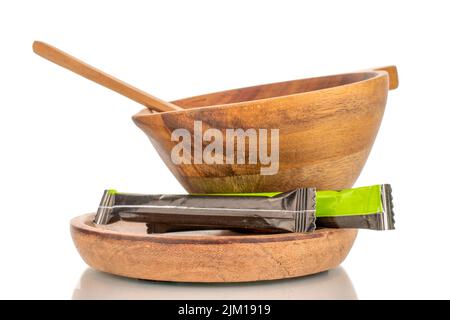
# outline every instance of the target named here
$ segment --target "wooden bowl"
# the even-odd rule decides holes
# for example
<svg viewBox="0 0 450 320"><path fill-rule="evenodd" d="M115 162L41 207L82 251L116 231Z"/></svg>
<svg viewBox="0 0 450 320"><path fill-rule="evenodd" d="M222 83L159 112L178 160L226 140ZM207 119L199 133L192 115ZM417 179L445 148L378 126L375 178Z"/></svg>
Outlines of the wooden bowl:
<svg viewBox="0 0 450 320"><path fill-rule="evenodd" d="M173 101L187 110L156 113L144 110L133 116L133 120L148 136L164 162L187 191L193 193L203 193L285 191L300 187L313 186L319 189L341 189L351 187L359 175L367 159L381 122L386 102L388 89L395 89L398 85L396 67L388 67L381 69L323 77L269 84L214 93ZM184 128L194 134L194 120L202 121L203 129L214 128L225 134L225 129L279 129L279 152L278 173L271 175L261 175L261 164L173 164L170 153L178 141L171 141L171 135L174 130ZM246 145L246 160L250 148Z"/></svg>
<svg viewBox="0 0 450 320"><path fill-rule="evenodd" d="M309 234L294 233L269 235L245 235L222 231L210 232L188 233L146 234L144 224L121 222L103 226L94 226L92 222L94 214L87 214L71 220L71 231L74 242L81 256L88 265L97 270L127 277L151 280L188 282L241 282L289 278L318 273L336 267L345 259L357 234L357 230L333 229L322 229Z"/></svg>

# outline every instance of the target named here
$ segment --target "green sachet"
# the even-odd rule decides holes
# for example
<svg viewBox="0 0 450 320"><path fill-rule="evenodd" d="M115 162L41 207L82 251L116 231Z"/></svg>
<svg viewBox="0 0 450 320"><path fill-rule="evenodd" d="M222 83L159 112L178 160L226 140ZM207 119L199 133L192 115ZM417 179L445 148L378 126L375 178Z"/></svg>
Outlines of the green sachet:
<svg viewBox="0 0 450 320"><path fill-rule="evenodd" d="M316 191L316 223L318 227L339 228L359 228L379 230L387 230L394 229L394 223L392 197L392 190L390 184L383 184L336 191Z"/></svg>

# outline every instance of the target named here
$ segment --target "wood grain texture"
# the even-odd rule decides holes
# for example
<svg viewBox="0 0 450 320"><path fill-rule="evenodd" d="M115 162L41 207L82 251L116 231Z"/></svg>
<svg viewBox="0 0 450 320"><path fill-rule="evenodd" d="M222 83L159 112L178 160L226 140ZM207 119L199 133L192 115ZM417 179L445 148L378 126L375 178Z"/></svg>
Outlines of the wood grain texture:
<svg viewBox="0 0 450 320"><path fill-rule="evenodd" d="M358 177L366 161L377 134L383 116L389 87L394 88L399 84L395 67L386 67L376 71L369 71L276 83L232 90L198 96L172 102L188 110L155 114L145 110L133 116L134 122L145 132L167 166L186 190L192 193L258 192L286 191L301 187L315 187L319 189L339 189L350 188ZM274 175L260 175L261 164L174 164L171 159L171 150L179 142L171 141L171 134L175 129L184 128L193 134L194 128L194 120L202 120L204 130L211 128L219 129L224 135L227 128L279 129L279 172ZM247 143L246 152L247 158L249 147Z"/></svg>
<svg viewBox="0 0 450 320"><path fill-rule="evenodd" d="M131 224L115 226L94 227L92 222L94 215L90 214L75 218L71 222L71 231L74 242L84 261L94 269L118 275L135 278L153 280L189 282L241 282L278 279L296 277L321 272L336 267L344 260L352 246L357 233L357 230L331 229L323 229L310 234L242 235L193 235L173 234L148 235Z"/></svg>
<svg viewBox="0 0 450 320"><path fill-rule="evenodd" d="M33 51L40 56L62 67L67 69L92 81L110 89L135 101L146 106L149 109L162 112L166 111L181 110L181 108L171 103L164 101L145 92L110 75L98 69L93 67L78 59L48 44L36 40L33 44Z"/></svg>
<svg viewBox="0 0 450 320"><path fill-rule="evenodd" d="M397 67L395 66L384 66L386 67L381 67L373 69L375 71L384 71L388 73L389 83L389 90L393 90L398 88L399 82Z"/></svg>

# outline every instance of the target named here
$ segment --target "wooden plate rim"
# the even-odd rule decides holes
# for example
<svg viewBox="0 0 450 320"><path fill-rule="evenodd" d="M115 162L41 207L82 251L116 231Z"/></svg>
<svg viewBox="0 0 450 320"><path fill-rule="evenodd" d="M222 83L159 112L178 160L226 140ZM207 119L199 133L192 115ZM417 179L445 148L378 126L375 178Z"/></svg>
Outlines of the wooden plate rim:
<svg viewBox="0 0 450 320"><path fill-rule="evenodd" d="M279 242L305 240L310 240L325 237L331 234L335 233L354 232L354 230L344 229L321 229L307 234L295 233L254 235L230 236L188 236L164 234L159 234L139 235L131 233L124 233L111 230L96 228L91 222L95 214L91 213L77 217L71 220L71 228L72 232L76 231L88 235L98 236L104 238L134 241L147 241L156 243L175 244L216 244L239 243L256 243Z"/></svg>

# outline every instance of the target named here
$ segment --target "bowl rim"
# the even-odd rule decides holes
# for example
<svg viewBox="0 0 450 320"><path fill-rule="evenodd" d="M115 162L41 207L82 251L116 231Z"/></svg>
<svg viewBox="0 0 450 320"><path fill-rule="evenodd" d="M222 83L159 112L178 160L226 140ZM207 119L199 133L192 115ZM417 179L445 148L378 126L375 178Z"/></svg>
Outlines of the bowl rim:
<svg viewBox="0 0 450 320"><path fill-rule="evenodd" d="M174 110L162 112L153 112L147 108L142 109L132 116L133 120L141 118L157 117L166 114L172 114L194 112L199 110L222 109L227 109L233 107L241 107L250 103L254 104L265 103L282 98L289 98L307 95L327 92L351 86L367 83L383 77L389 80L389 75L387 71L381 70L364 70L366 71L361 71L345 73L314 77L296 79L292 80L269 83L262 84L254 86L250 86L207 93L183 98L171 101L171 102L199 97L204 95L213 94L218 94L226 91L243 89L263 86L299 80L311 80L321 78L325 78L363 74L367 74L369 77L365 79L351 82L341 85L331 86L325 88L290 94L258 99L241 101L222 104L194 107L181 110Z"/></svg>

